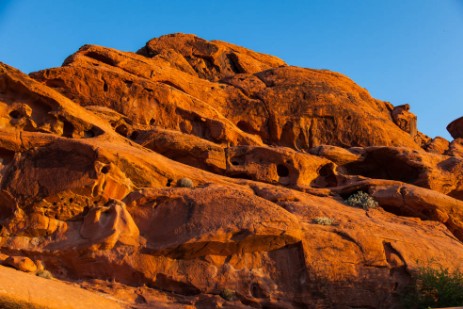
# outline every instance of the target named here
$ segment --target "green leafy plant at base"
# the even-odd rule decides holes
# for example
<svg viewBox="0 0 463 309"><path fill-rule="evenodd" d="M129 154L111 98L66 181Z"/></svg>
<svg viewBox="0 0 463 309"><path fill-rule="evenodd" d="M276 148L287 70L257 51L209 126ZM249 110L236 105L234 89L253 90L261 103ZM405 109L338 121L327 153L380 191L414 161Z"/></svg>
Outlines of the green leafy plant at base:
<svg viewBox="0 0 463 309"><path fill-rule="evenodd" d="M350 196L349 197L345 202L349 205L353 207L363 208L365 210L378 207L378 203L369 194L362 191L358 191Z"/></svg>
<svg viewBox="0 0 463 309"><path fill-rule="evenodd" d="M442 307L463 306L463 274L457 271L452 273L447 269L440 267L438 270L430 267L420 267L414 277L413 283L402 292L401 297L402 302L405 308L435 308Z"/></svg>

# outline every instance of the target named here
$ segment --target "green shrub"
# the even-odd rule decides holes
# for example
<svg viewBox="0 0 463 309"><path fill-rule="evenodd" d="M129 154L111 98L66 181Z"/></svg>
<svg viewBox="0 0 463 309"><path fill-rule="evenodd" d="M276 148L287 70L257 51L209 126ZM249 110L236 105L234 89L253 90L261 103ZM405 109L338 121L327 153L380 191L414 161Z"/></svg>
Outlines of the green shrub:
<svg viewBox="0 0 463 309"><path fill-rule="evenodd" d="M36 272L36 276L37 276L47 279L52 279L54 278L52 274L47 270L40 270Z"/></svg>
<svg viewBox="0 0 463 309"><path fill-rule="evenodd" d="M231 290L232 289L224 288L220 294L220 296L224 299L228 301L234 301L236 299L236 295L235 291Z"/></svg>
<svg viewBox="0 0 463 309"><path fill-rule="evenodd" d="M403 304L406 308L426 308L430 307L434 308L439 307L463 306L463 274L459 272L450 273L449 270L444 268L434 269L430 267L423 267L418 269L411 285L404 290L401 296Z"/></svg>
<svg viewBox="0 0 463 309"><path fill-rule="evenodd" d="M312 222L316 224L329 226L333 224L335 220L327 217L317 217L312 219Z"/></svg>
<svg viewBox="0 0 463 309"><path fill-rule="evenodd" d="M177 185L179 187L192 188L193 186L193 181L191 179L187 178L180 178L182 179L178 180Z"/></svg>
<svg viewBox="0 0 463 309"><path fill-rule="evenodd" d="M349 205L355 207L363 208L365 210L378 207L378 203L369 194L362 191L358 191L350 196L345 202Z"/></svg>

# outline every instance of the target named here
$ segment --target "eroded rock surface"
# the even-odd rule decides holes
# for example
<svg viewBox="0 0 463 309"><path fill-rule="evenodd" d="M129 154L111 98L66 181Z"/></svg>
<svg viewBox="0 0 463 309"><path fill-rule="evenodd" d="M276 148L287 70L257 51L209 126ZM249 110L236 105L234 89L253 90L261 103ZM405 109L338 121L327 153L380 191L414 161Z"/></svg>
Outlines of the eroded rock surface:
<svg viewBox="0 0 463 309"><path fill-rule="evenodd" d="M153 39L135 54L87 44L65 60L63 66L26 75L2 63L0 69L0 251L11 259L7 264L22 269L13 259L15 255L50 273L59 280L77 282L84 288L110 294L120 306L136 308L168 307L291 308L400 308L399 294L411 281L416 269L434 260L451 271L463 269L463 142L458 132L451 143L440 137L430 139L416 129L416 117L407 105L395 106L371 97L367 91L339 73L288 66L278 58L219 41L207 41L192 35L176 34ZM379 208L367 210L348 206L343 200L358 191L367 192L379 202ZM184 178L191 179L192 186L180 186Z"/></svg>

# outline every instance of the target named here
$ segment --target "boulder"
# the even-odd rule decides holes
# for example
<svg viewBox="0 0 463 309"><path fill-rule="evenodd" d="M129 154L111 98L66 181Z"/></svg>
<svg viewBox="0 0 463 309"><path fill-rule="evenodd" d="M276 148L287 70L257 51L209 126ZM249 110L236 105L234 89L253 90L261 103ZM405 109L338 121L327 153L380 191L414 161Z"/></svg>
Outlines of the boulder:
<svg viewBox="0 0 463 309"><path fill-rule="evenodd" d="M139 242L139 231L129 212L127 211L124 203L114 200L104 207L95 207L91 209L84 219L80 231L81 238L88 239L92 244L96 244L100 249L111 250L118 242L125 245L138 246Z"/></svg>
<svg viewBox="0 0 463 309"><path fill-rule="evenodd" d="M429 152L441 154L447 154L448 149L449 151L450 143L445 138L438 136L431 140L431 142L426 146L426 150Z"/></svg>
<svg viewBox="0 0 463 309"><path fill-rule="evenodd" d="M395 106L391 113L392 117L392 118L395 124L404 131L409 133L411 136L415 136L417 133L417 117L409 111L410 109L410 105L408 104L403 104L405 105Z"/></svg>
<svg viewBox="0 0 463 309"><path fill-rule="evenodd" d="M8 258L4 260L3 265L9 266L21 271L26 272L34 272L38 269L36 265L30 258L22 256L9 256Z"/></svg>
<svg viewBox="0 0 463 309"><path fill-rule="evenodd" d="M462 158L463 158L463 138L457 138L450 143L449 148L447 153L451 156Z"/></svg>
<svg viewBox="0 0 463 309"><path fill-rule="evenodd" d="M447 129L448 131L454 139L461 138L463 138L463 117L461 117L457 119L448 124Z"/></svg>

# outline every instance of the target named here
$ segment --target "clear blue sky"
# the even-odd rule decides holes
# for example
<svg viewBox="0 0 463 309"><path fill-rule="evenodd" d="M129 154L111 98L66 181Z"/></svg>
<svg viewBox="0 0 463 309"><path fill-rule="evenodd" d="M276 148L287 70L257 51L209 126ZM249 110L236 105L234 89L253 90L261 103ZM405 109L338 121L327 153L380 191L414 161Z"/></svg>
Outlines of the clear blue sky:
<svg viewBox="0 0 463 309"><path fill-rule="evenodd" d="M304 67L328 69L346 74L361 86L367 88L374 97L396 104L410 103L413 111L418 117L419 130L433 137L439 135L451 139L444 127L451 121L463 115L463 0L330 0L280 1L268 0L198 1L134 0L130 1L102 0L0 0L0 61L10 64L27 73L45 68L59 66L65 58L86 43L96 44L128 51L135 51L141 47L151 38L174 32L192 33L204 38L224 40L262 52L278 56L290 64Z"/></svg>

